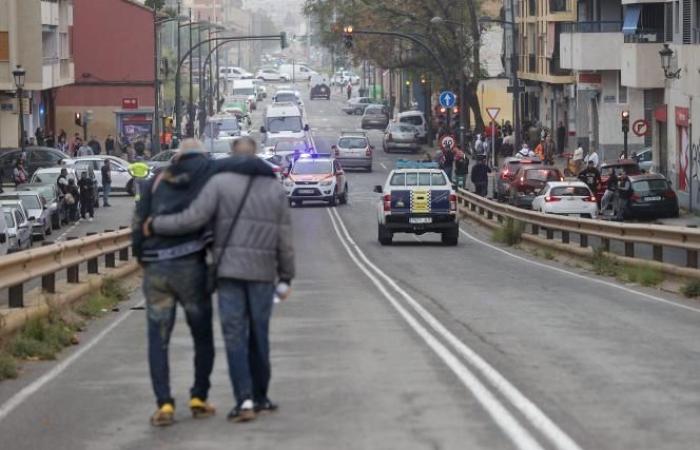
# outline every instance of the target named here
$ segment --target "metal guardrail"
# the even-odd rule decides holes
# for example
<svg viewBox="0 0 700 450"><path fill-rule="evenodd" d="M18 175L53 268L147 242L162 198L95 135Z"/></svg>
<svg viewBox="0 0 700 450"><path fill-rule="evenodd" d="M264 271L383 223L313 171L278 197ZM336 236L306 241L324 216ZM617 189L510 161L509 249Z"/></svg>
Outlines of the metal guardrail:
<svg viewBox="0 0 700 450"><path fill-rule="evenodd" d="M545 231L547 239L554 239L554 232L561 232L561 242L569 245L571 234L577 234L579 238L579 245L584 248L589 247L589 237L593 236L599 238L604 251L610 251L610 241L620 241L624 243L624 253L626 257L635 258L635 244L647 244L652 246L654 261L663 262L663 247L670 247L680 249L686 252L686 267L698 269L698 253L700 249L700 230L697 229L648 224L631 224L598 220L584 219L546 214L518 208L503 204L478 196L473 193L460 189L458 193L458 205L490 220L502 222L507 218L519 221L530 227L529 232L538 236L541 230Z"/></svg>
<svg viewBox="0 0 700 450"><path fill-rule="evenodd" d="M105 268L115 268L117 254L120 261L128 261L131 242L131 229L121 229L117 231L108 230L103 233L94 233L82 238L75 238L59 243L46 243L44 246L0 257L0 289L8 289L10 308L24 308L24 284L34 279L41 277L42 292L52 294L56 292L56 273L66 269L66 276L68 284L77 284L80 280L80 265L87 262L87 274L99 274L99 258L104 256Z"/></svg>

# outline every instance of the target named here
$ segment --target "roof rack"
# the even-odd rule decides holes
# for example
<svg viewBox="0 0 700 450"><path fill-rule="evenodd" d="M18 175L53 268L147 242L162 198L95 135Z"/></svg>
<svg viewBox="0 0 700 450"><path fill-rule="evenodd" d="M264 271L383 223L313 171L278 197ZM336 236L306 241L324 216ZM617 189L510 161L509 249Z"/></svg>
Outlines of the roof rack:
<svg viewBox="0 0 700 450"><path fill-rule="evenodd" d="M429 162L415 161L409 160L401 159L396 161L395 169L439 169L439 166L437 162Z"/></svg>

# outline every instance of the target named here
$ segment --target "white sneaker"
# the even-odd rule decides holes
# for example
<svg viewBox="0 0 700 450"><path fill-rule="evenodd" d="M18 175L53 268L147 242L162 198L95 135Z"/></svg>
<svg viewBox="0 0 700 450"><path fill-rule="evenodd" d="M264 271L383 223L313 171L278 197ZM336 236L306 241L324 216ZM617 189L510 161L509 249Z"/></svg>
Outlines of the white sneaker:
<svg viewBox="0 0 700 450"><path fill-rule="evenodd" d="M91 217L87 219L89 220L87 221L92 222L93 220L93 218Z"/></svg>

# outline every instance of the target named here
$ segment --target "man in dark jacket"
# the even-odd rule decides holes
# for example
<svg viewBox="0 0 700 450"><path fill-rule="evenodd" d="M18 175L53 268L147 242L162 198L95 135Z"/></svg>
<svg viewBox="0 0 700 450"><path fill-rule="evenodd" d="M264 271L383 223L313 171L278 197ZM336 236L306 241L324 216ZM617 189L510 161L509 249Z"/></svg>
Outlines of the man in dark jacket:
<svg viewBox="0 0 700 450"><path fill-rule="evenodd" d="M485 158L479 157L476 164L472 169L471 180L475 187L475 193L480 196L485 197L487 196L488 186L488 174L491 173L491 169L486 163Z"/></svg>
<svg viewBox="0 0 700 450"><path fill-rule="evenodd" d="M220 172L235 172L253 175L274 176L273 172L265 162L257 158L226 158L215 162L209 159L198 141L190 139L183 142L173 164L152 180L144 183L134 216L132 237L134 253L144 267L144 293L146 298L149 347L148 356L152 382L159 410L150 418L153 426L163 426L172 424L174 419L174 403L169 383L168 344L174 323L177 302L183 306L194 342L195 352L195 381L190 393L191 398L189 406L195 418L211 416L216 411L207 401L214 356L211 297L206 288L207 270L205 262L205 250L210 234L198 227L178 236L145 236L142 231L145 219L154 215L176 213L186 209L197 196L209 178Z"/></svg>
<svg viewBox="0 0 700 450"><path fill-rule="evenodd" d="M92 150L94 155L98 155L101 154L101 149L102 151L101 144L93 134L87 144Z"/></svg>
<svg viewBox="0 0 700 450"><path fill-rule="evenodd" d="M115 153L115 141L112 135L110 134L109 134L106 139L104 145L106 154L109 155L114 155Z"/></svg>
<svg viewBox="0 0 700 450"><path fill-rule="evenodd" d="M590 160L588 162L587 168L580 172L578 176L579 180L585 183L589 187L593 194L597 193L598 186L601 180L601 176L599 170L595 166L594 161Z"/></svg>

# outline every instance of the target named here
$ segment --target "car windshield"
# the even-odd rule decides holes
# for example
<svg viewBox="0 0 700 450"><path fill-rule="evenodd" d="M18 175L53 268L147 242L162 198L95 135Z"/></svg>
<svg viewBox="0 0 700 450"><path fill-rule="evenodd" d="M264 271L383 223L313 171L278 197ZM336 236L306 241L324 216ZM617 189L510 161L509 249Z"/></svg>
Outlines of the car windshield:
<svg viewBox="0 0 700 450"><path fill-rule="evenodd" d="M326 160L308 160L304 161L298 161L294 165L292 170L292 174L302 175L321 174L325 174L332 173L332 165L330 161Z"/></svg>
<svg viewBox="0 0 700 450"><path fill-rule="evenodd" d="M217 137L221 134L232 134L240 130L237 118L227 118L227 119L212 121L208 122L205 131L205 135L208 137Z"/></svg>
<svg viewBox="0 0 700 450"><path fill-rule="evenodd" d="M54 201L55 191L53 185L44 184L46 185L29 186L27 190L34 191L38 193L48 202Z"/></svg>
<svg viewBox="0 0 700 450"><path fill-rule="evenodd" d="M616 174L620 174L623 169L627 175L637 175L641 173L638 165L634 164L627 164L625 165L617 165L605 166L601 168L601 176L610 176L614 170Z"/></svg>
<svg viewBox="0 0 700 450"><path fill-rule="evenodd" d="M366 148L367 144L366 138L362 137L346 137L339 139L338 146L342 148L351 149L362 149Z"/></svg>
<svg viewBox="0 0 700 450"><path fill-rule="evenodd" d="M392 186L443 186L447 184L445 177L442 173L436 172L398 172L393 174L389 184Z"/></svg>
<svg viewBox="0 0 700 450"><path fill-rule="evenodd" d="M7 211L4 211L3 213L6 223L9 228L14 228L15 226L14 218L11 212Z"/></svg>
<svg viewBox="0 0 700 450"><path fill-rule="evenodd" d="M381 107L367 107L365 111L365 114L368 115L383 115L383 108Z"/></svg>
<svg viewBox="0 0 700 450"><path fill-rule="evenodd" d="M49 172L41 173L35 172L30 181L32 183L52 184L56 182L59 176L59 172Z"/></svg>
<svg viewBox="0 0 700 450"><path fill-rule="evenodd" d="M402 123L408 123L414 125L422 125L423 121L421 117L416 115L412 116L408 116L402 117L398 120Z"/></svg>
<svg viewBox="0 0 700 450"><path fill-rule="evenodd" d="M297 103L298 100L295 94L291 93L277 93L275 97L275 101L278 102L288 102Z"/></svg>
<svg viewBox="0 0 700 450"><path fill-rule="evenodd" d="M417 130L414 126L406 125L392 124L391 128L389 129L393 132L408 133L413 133L417 132Z"/></svg>
<svg viewBox="0 0 700 450"><path fill-rule="evenodd" d="M301 117L297 116L289 116L285 117L272 117L267 119L267 127L268 131L272 133L288 131L286 132L300 132L303 128L302 124Z"/></svg>
<svg viewBox="0 0 700 450"><path fill-rule="evenodd" d="M591 196L591 192L587 187L581 186L559 186L557 187L553 187L550 192L550 195L559 197L564 196L569 196L586 197Z"/></svg>
<svg viewBox="0 0 700 450"><path fill-rule="evenodd" d="M245 96L254 95L255 91L254 87L249 87L245 88L234 88L232 94L235 96Z"/></svg>
<svg viewBox="0 0 700 450"><path fill-rule="evenodd" d="M527 170L525 173L525 178L529 180L540 181L553 181L561 179L559 175L555 170L537 169L539 170Z"/></svg>
<svg viewBox="0 0 700 450"><path fill-rule="evenodd" d="M635 181L632 185L634 191L646 193L651 192L664 192L668 189L668 185L666 180L662 179L652 179L648 180Z"/></svg>
<svg viewBox="0 0 700 450"><path fill-rule="evenodd" d="M41 209L42 207L38 197L35 195L20 195L20 197L22 204L27 210L34 209Z"/></svg>

